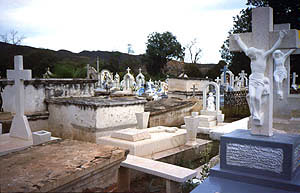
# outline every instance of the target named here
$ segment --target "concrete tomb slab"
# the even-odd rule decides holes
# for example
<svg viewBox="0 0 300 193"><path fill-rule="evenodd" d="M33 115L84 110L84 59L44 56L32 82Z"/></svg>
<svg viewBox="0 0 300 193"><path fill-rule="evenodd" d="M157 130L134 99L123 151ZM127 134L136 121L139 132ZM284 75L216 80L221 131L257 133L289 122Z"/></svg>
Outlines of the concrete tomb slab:
<svg viewBox="0 0 300 193"><path fill-rule="evenodd" d="M127 128L129 129L124 129L119 131L113 132L111 136L113 138L121 139L123 140L130 141L134 142L143 140L152 138L151 137L151 136L147 130L144 130L132 128Z"/></svg>

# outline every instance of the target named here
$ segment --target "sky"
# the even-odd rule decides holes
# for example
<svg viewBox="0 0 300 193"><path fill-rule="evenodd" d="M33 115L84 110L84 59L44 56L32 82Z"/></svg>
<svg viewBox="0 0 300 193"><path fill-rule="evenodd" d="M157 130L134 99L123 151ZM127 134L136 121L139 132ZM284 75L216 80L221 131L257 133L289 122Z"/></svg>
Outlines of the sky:
<svg viewBox="0 0 300 193"><path fill-rule="evenodd" d="M98 50L105 51L118 51L127 53L128 49L128 44L131 44L134 54L141 54L145 53L146 49L147 36L154 32L162 33L166 31L170 31L184 47L196 38L197 42L196 47L203 49L199 63L217 63L221 58L219 51L223 43L228 35L228 31L233 27L233 17L237 15L242 9L246 8L246 0L131 0L0 0L0 34L4 34L12 30L16 30L21 35L26 37L21 44L41 48L45 48L55 50L65 49L77 53L85 50L94 51ZM190 62L189 54L186 53L185 61Z"/></svg>

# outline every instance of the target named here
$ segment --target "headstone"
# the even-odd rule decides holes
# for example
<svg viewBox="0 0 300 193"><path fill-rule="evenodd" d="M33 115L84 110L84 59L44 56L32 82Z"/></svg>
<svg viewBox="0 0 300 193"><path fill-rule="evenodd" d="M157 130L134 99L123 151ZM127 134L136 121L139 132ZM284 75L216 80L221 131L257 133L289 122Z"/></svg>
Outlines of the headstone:
<svg viewBox="0 0 300 193"><path fill-rule="evenodd" d="M200 119L199 115L198 117L198 112L192 112L192 116L190 116L184 117L184 121L186 126L187 132L187 141L186 145L190 146L194 146L197 145L196 139L197 133L197 129L199 125Z"/></svg>
<svg viewBox="0 0 300 193"><path fill-rule="evenodd" d="M143 70L140 68L139 69L139 73L136 77L137 87L139 88L144 87L145 82L145 78L141 71Z"/></svg>
<svg viewBox="0 0 300 193"><path fill-rule="evenodd" d="M139 113L134 114L136 115L137 123L137 129L145 129L147 128L150 114L150 112L143 112Z"/></svg>
<svg viewBox="0 0 300 193"><path fill-rule="evenodd" d="M24 80L30 80L31 78L31 70L23 70L23 56L19 55L14 57L14 70L7 70L7 78L9 79L13 79L14 81L16 92L15 99L16 109L16 113L12 121L11 127L10 130L10 135L11 137L15 137L27 140L32 140L32 135L27 118L24 114Z"/></svg>
<svg viewBox="0 0 300 193"><path fill-rule="evenodd" d="M239 76L241 81L242 87L247 87L248 84L247 79L248 81L247 76L247 72L246 74L244 70L242 70L240 74L239 72Z"/></svg>
<svg viewBox="0 0 300 193"><path fill-rule="evenodd" d="M125 74L123 78L124 84L123 90L128 91L132 91L132 87L133 88L135 84L135 80L133 76L130 72L130 68L128 66L127 71L127 73Z"/></svg>
<svg viewBox="0 0 300 193"><path fill-rule="evenodd" d="M249 78L249 105L251 114L250 121L250 126L252 134L270 136L274 133L272 132L273 122L273 81L269 81L273 79L273 61L268 58L273 51L278 48L297 48L298 44L297 40L298 32L297 30L290 30L277 32L273 32L273 9L266 7L268 8L253 9L252 26L252 32L239 35L234 34L230 39L230 51L238 51L243 50L251 58L251 67L252 73ZM282 40L285 36L287 41L281 44Z"/></svg>

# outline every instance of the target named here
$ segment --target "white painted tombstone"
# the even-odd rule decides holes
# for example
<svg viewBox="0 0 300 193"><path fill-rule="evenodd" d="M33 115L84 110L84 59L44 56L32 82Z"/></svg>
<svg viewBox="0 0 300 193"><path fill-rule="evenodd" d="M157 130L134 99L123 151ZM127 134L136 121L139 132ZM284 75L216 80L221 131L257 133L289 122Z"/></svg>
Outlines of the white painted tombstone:
<svg viewBox="0 0 300 193"><path fill-rule="evenodd" d="M9 79L13 79L14 81L16 92L15 100L16 106L16 113L12 121L11 127L10 130L10 136L20 138L26 140L32 140L32 135L30 127L27 118L24 114L24 80L30 80L31 78L31 70L23 70L23 56L19 55L14 57L14 70L7 70L7 78Z"/></svg>
<svg viewBox="0 0 300 193"><path fill-rule="evenodd" d="M234 89L232 90L236 91L240 91L242 86L242 82L240 78L237 76L236 75L234 82Z"/></svg>
<svg viewBox="0 0 300 193"><path fill-rule="evenodd" d="M244 51L251 60L251 69L252 73L249 78L249 92L250 98L249 103L251 114L249 125L251 129L251 133L255 135L260 135L269 136L273 135L272 127L273 125L273 81L269 81L273 79L273 62L269 57L274 50L278 48L284 49L297 48L298 44L298 30L290 30L277 32L273 32L273 9L269 7L260 7L252 10L252 32L248 33L244 33L239 35L235 34L230 37L230 51ZM282 39L286 36L285 41L281 43Z"/></svg>
<svg viewBox="0 0 300 193"><path fill-rule="evenodd" d="M234 85L234 74L228 69L227 65L222 69L221 70L222 72L220 76L221 77L220 81L221 79L221 86L222 84L225 88L225 91L229 91L229 87L230 88L232 89ZM227 78L227 77L229 77L228 81Z"/></svg>
<svg viewBox="0 0 300 193"><path fill-rule="evenodd" d="M128 66L127 71L127 73L125 74L123 78L124 84L123 90L130 91L131 91L133 86L134 86L135 82L135 80L133 76L130 72L130 68Z"/></svg>
<svg viewBox="0 0 300 193"><path fill-rule="evenodd" d="M112 83L113 79L113 75L112 74L109 70L103 69L102 71L101 69L100 76L100 82L101 88L105 88L107 86Z"/></svg>
<svg viewBox="0 0 300 193"><path fill-rule="evenodd" d="M150 112L143 112L139 113L135 113L137 121L137 129L145 129L147 128L150 114Z"/></svg>
<svg viewBox="0 0 300 193"><path fill-rule="evenodd" d="M218 76L215 80L215 81L220 87L221 81L221 80Z"/></svg>
<svg viewBox="0 0 300 193"><path fill-rule="evenodd" d="M116 73L114 77L113 86L113 88L115 88L119 89L120 87L120 77L118 73Z"/></svg>
<svg viewBox="0 0 300 193"><path fill-rule="evenodd" d="M198 112L192 112L192 116L188 116L184 117L184 121L186 126L187 132L187 140L186 145L190 146L194 146L197 145L196 139L197 133L197 129L199 125L200 119L199 115L198 117Z"/></svg>
<svg viewBox="0 0 300 193"><path fill-rule="evenodd" d="M143 74L142 75L142 70L143 69L139 68L139 73L136 77L136 81L138 89L139 88L144 87L145 82L145 78Z"/></svg>
<svg viewBox="0 0 300 193"><path fill-rule="evenodd" d="M298 76L295 71L294 73L293 71L292 78L292 83L291 87L295 90L297 90L296 79Z"/></svg>

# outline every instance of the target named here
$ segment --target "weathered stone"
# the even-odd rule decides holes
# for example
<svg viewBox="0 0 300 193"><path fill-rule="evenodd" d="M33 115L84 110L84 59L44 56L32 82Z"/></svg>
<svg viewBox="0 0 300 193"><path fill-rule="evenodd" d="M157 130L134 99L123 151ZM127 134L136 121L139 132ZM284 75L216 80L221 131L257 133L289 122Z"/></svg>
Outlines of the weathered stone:
<svg viewBox="0 0 300 193"><path fill-rule="evenodd" d="M147 130L143 130L132 128L128 128L130 129L126 129L118 131L112 133L111 137L114 138L120 139L128 141L130 141L134 142L143 140L152 138L151 137L151 136Z"/></svg>

